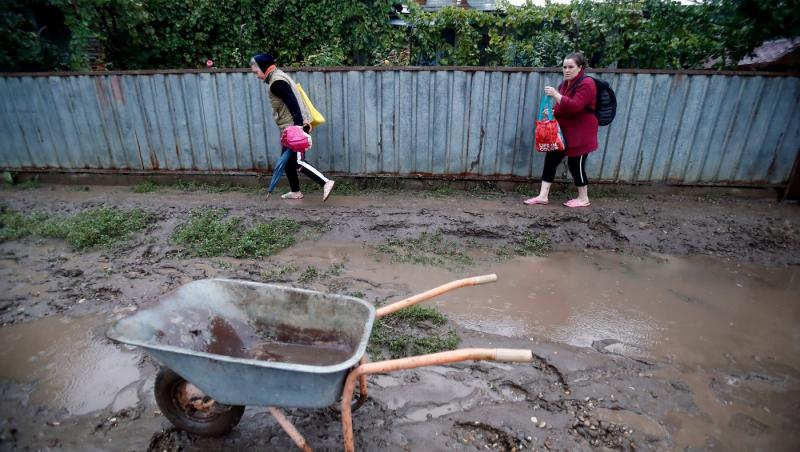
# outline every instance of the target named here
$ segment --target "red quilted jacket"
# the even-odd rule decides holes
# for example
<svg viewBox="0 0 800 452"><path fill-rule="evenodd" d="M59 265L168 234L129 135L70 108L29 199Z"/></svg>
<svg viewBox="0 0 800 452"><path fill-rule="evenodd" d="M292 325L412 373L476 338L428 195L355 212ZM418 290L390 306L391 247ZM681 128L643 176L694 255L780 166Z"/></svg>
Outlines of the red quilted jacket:
<svg viewBox="0 0 800 452"><path fill-rule="evenodd" d="M561 100L554 108L554 115L560 126L566 142L566 154L571 157L578 156L597 150L598 146L598 121L593 112L587 110L587 108L595 109L596 89L595 81L588 77L580 81L573 93L572 85L585 73L581 71L572 81L562 83L559 87L559 92L562 96Z"/></svg>

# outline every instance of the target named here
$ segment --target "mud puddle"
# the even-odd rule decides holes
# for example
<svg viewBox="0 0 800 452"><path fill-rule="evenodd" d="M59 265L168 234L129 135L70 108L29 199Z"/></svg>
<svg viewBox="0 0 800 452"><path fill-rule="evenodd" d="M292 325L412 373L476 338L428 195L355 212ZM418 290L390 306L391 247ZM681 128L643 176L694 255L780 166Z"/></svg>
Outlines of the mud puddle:
<svg viewBox="0 0 800 452"><path fill-rule="evenodd" d="M138 363L140 356L136 353L122 351L104 338L103 332L106 325L104 319L96 316L77 318L52 316L37 321L4 327L0 331L0 377L22 383L34 383L28 399L28 405L43 405L57 409L66 409L70 414L81 415L108 407L119 410L136 405L138 401L138 383L141 379Z"/></svg>
<svg viewBox="0 0 800 452"><path fill-rule="evenodd" d="M726 263L712 258L660 256L643 258L597 252L589 253L557 253L545 258L521 258L491 267L499 278L497 283L442 296L436 304L456 321L472 329L508 336L533 335L576 346L594 347L613 353L645 356L661 360L676 360L686 364L723 365L732 359L746 360L755 355L791 364L800 350L800 306L796 303L800 289L800 268L763 268Z"/></svg>
<svg viewBox="0 0 800 452"><path fill-rule="evenodd" d="M727 450L780 450L793 440L781 438L778 432L787 431L787 417L795 413L791 403L800 393L800 306L797 302L800 291L800 269L745 266L705 257L656 256L641 258L606 253L558 253L546 258L524 258L494 267L500 279L496 284L472 288L467 292L442 296L436 304L464 327L512 337L526 334L576 346L593 347L598 351L671 364L653 372L655 378L681 382L690 388L699 411L672 410L663 421L678 446ZM643 431L658 431L650 426Z"/></svg>
<svg viewBox="0 0 800 452"><path fill-rule="evenodd" d="M358 247L315 244L317 265L344 265L342 276L357 279L360 274L396 292L388 296L388 303L464 276L497 273L497 283L460 289L428 301L464 328L492 335L553 341L579 347L590 347L604 354L624 356L660 365L643 377L676 382L677 387L688 388L697 410L675 406L657 423L628 411L599 413L614 422L624 423L659 438L667 430L680 448L735 450L781 449L798 438L781 437L780 432L791 431L786 422L795 415L792 403L800 394L800 307L797 302L800 291L800 269L795 267L770 268L734 263L717 258L656 255L641 257L604 252L559 252L546 257L520 257L504 262L493 261L489 253L475 258L476 264L458 274L441 268L389 263L387 258ZM311 251L302 245L290 251L298 258ZM435 408L444 413L458 408L446 404Z"/></svg>
<svg viewBox="0 0 800 452"><path fill-rule="evenodd" d="M367 275L372 283L395 290L388 303L465 276L493 273L498 275L498 282L450 292L425 303L438 307L464 328L510 337L534 336L581 347L593 347L600 351L693 365L716 366L757 357L786 364L800 372L796 358L800 349L800 307L796 302L800 293L800 267L768 268L732 263L713 258L656 255L641 257L602 252L561 252L545 257L520 257L503 262L491 262L491 257L478 256L475 265L457 273L435 267L391 263L390 259L362 247L311 242L298 245L281 254L283 258L302 261L323 268L342 264L341 276L356 281Z"/></svg>

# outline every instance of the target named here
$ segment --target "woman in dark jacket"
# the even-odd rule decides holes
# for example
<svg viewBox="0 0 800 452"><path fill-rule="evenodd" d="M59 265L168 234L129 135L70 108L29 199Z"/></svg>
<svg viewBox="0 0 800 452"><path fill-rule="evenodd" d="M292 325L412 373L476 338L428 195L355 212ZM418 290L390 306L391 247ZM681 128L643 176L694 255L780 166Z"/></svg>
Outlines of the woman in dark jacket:
<svg viewBox="0 0 800 452"><path fill-rule="evenodd" d="M588 195L588 183L585 171L585 161L588 154L598 149L598 121L593 112L595 108L596 88L594 80L584 75L586 64L584 56L580 53L572 53L563 60L563 69L564 80L557 90L549 86L545 87L545 95L552 97L556 103L553 112L561 128L565 140L566 148L564 152L551 151L546 153L540 192L538 196L525 200L525 204L531 205L540 204L544 205L549 203L548 197L550 188L554 180L557 167L566 155L568 162L568 166L578 191L578 197L563 203L568 207L573 208L590 206Z"/></svg>

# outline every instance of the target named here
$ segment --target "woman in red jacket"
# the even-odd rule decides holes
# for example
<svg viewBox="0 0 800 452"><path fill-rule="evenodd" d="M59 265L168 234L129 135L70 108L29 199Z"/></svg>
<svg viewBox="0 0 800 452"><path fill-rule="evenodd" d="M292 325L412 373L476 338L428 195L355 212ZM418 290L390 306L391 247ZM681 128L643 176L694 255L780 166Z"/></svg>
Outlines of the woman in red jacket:
<svg viewBox="0 0 800 452"><path fill-rule="evenodd" d="M573 208L590 206L588 195L588 183L585 171L585 161L588 154L598 149L598 121L594 113L596 94L596 86L593 79L584 75L586 64L584 56L580 53L572 53L563 60L563 69L564 80L557 90L550 86L545 87L545 95L552 97L556 103L553 112L561 128L565 140L566 148L564 152L551 151L546 153L540 192L538 196L525 200L524 203L530 205L540 204L544 205L549 203L548 197L550 188L554 180L557 167L566 155L569 169L578 191L578 197L563 203L568 207Z"/></svg>

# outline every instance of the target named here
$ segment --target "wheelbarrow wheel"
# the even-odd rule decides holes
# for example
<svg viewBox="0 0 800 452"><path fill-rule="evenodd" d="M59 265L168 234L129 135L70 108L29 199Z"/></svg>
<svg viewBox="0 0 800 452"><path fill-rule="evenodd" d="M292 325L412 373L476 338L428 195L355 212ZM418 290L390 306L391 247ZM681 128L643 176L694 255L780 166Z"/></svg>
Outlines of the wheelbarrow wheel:
<svg viewBox="0 0 800 452"><path fill-rule="evenodd" d="M155 384L155 396L157 404L166 418L176 427L190 433L202 436L221 436L230 432L239 422L244 412L245 406L226 405L218 403L206 395L192 384L170 369L162 368L156 377Z"/></svg>

